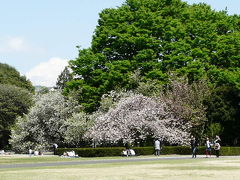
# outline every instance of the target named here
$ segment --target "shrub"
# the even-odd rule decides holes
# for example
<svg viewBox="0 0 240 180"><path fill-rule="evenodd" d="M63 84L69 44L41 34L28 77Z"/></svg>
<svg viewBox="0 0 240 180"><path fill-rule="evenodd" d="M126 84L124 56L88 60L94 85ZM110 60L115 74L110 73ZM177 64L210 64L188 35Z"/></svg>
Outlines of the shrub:
<svg viewBox="0 0 240 180"><path fill-rule="evenodd" d="M113 156L120 156L122 151L126 148L122 147L110 147L112 148L107 147L105 148L59 148L56 150L56 154L58 155L62 155L65 152L74 150L76 154L77 154L81 157L96 157Z"/></svg>
<svg viewBox="0 0 240 180"><path fill-rule="evenodd" d="M126 148L124 147L108 147L102 148L103 147L99 148L58 148L56 152L57 155L61 155L65 152L68 151L72 151L72 150L81 157L97 157L116 156L120 156L122 151ZM163 146L161 153L163 155L177 154L178 155L191 155L191 148L188 146ZM220 155L223 156L229 156L240 155L240 147L222 147L220 151ZM134 147L134 152L135 150L136 155L153 155L155 151L154 152L154 147ZM199 148L198 146L198 154L200 155L204 155L205 153L205 148L204 146L200 146ZM214 155L216 151L212 150L212 154Z"/></svg>

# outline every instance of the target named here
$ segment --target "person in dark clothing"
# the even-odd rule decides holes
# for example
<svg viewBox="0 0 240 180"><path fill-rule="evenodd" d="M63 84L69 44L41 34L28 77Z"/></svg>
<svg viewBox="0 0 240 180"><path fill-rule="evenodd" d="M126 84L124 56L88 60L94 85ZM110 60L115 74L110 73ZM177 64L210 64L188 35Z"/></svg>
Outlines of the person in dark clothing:
<svg viewBox="0 0 240 180"><path fill-rule="evenodd" d="M198 141L195 137L191 136L191 141L190 141L192 153L192 158L196 158L197 153L198 149Z"/></svg>
<svg viewBox="0 0 240 180"><path fill-rule="evenodd" d="M193 155L194 145L195 139L192 135L190 141L192 155Z"/></svg>
<svg viewBox="0 0 240 180"><path fill-rule="evenodd" d="M54 156L55 154L56 156L56 149L57 151L58 146L55 142L53 145Z"/></svg>
<svg viewBox="0 0 240 180"><path fill-rule="evenodd" d="M127 154L127 156L131 155L130 148L130 144L128 143L126 143L125 146Z"/></svg>

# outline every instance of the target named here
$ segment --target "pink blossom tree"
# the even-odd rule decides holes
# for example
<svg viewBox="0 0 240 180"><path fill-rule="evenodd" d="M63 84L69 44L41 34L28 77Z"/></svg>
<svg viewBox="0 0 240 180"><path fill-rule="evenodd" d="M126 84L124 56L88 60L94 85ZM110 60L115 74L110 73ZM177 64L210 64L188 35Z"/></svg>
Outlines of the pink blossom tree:
<svg viewBox="0 0 240 180"><path fill-rule="evenodd" d="M203 136L204 128L206 124L207 120L206 113L206 107L204 106L204 102L211 94L211 88L215 88L213 87L209 87L209 84L207 80L203 79L197 82L195 82L191 84L189 84L187 79L181 78L180 80L179 77L176 81L176 79L172 80L170 84L165 90L161 92L159 97L158 98L167 103L168 109L178 116L179 118L184 119L191 124L191 133L200 138Z"/></svg>
<svg viewBox="0 0 240 180"><path fill-rule="evenodd" d="M205 124L207 119L206 116L206 109L203 102L206 97L210 95L210 89L206 80L202 80L191 84L188 83L188 80L183 78L179 79L172 77L168 86L164 88L162 87L159 89L149 92L149 97L146 96L148 93L145 88L140 88L139 93L128 91L117 92L112 91L108 94L103 96L99 110L102 111L101 115L95 119L95 124L84 136L91 139L95 142L103 142L116 143L120 141L124 143L128 142L130 143L137 140L143 140L150 136L153 138L158 138L168 142L171 144L177 144L181 145L189 143L189 138L190 134L197 135L200 139L203 134Z"/></svg>
<svg viewBox="0 0 240 180"><path fill-rule="evenodd" d="M188 142L189 134L190 124L186 122L169 109L166 103L163 101L148 97L139 94L135 94L128 97L122 98L116 106L111 108L107 113L102 115L96 119L95 125L85 134L85 137L92 139L95 142L101 143L103 142L116 143L120 141L124 143L131 143L138 139L144 140L149 135L155 138L160 138L158 139L164 140L172 144L185 144Z"/></svg>

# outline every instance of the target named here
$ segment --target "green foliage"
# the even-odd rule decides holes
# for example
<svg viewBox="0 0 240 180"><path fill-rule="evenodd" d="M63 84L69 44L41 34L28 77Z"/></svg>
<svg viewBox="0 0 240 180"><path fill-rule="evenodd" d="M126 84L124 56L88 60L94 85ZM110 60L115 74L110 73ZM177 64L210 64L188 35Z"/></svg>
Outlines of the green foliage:
<svg viewBox="0 0 240 180"><path fill-rule="evenodd" d="M56 152L59 155L63 155L64 152L73 151L81 157L97 157L114 156L120 156L122 151L126 148L123 147L111 147L107 148L58 148Z"/></svg>
<svg viewBox="0 0 240 180"><path fill-rule="evenodd" d="M224 128L222 128L220 123L214 123L210 124L206 130L207 132L207 137L215 137L217 135L222 133L223 129Z"/></svg>
<svg viewBox="0 0 240 180"><path fill-rule="evenodd" d="M26 89L31 92L35 91L34 90L34 88L29 80L27 80L25 76L21 76L19 72L14 68L6 64L4 64L0 63L0 84L9 84L14 85L21 88Z"/></svg>
<svg viewBox="0 0 240 180"><path fill-rule="evenodd" d="M5 128L10 128L13 124L15 120L15 119L18 115L20 116L28 112L28 108L32 105L31 95L28 91L18 87L11 85L4 85L0 84L0 100L1 122L1 126Z"/></svg>
<svg viewBox="0 0 240 180"><path fill-rule="evenodd" d="M210 98L206 101L207 108L208 128L211 132L212 128L212 126L217 123L221 126L217 129L220 133L221 138L224 144L237 145L239 144L240 135L239 134L240 124L239 119L240 115L239 106L240 99L239 95L239 91L238 91L234 88L231 86L223 85L219 87L214 89L212 93ZM215 129L214 131L216 131L216 127Z"/></svg>
<svg viewBox="0 0 240 180"><path fill-rule="evenodd" d="M14 68L6 64L4 64L0 63L0 148L7 148L9 137L10 139L10 128L15 124L15 120L17 116L22 116L23 114L28 112L28 108L33 104L32 101L32 93L34 92L34 88L29 80L27 80L25 76L21 76L19 72Z"/></svg>
<svg viewBox="0 0 240 180"><path fill-rule="evenodd" d="M79 97L79 102L85 107L85 111L90 112L94 111L100 106L99 102L102 95L110 91L118 88L135 89L142 83L148 83L148 81L156 81L160 84L166 84L168 81L168 71L176 72L181 76L187 75L190 82L200 79L207 76L213 82L234 84L234 88L239 88L239 51L240 44L239 27L240 16L235 15L229 17L225 11L218 12L213 10L207 5L202 3L200 4L189 5L181 0L127 0L123 5L115 9L106 9L101 12L92 42L92 46L88 49L79 49L79 57L70 61L70 66L76 78L70 82L65 90L66 94L74 90ZM132 81L132 76L137 70L141 78L139 81Z"/></svg>
<svg viewBox="0 0 240 180"><path fill-rule="evenodd" d="M66 83L72 80L73 78L71 73L70 72L69 68L67 67L64 68L64 69L58 77L56 84L56 89L64 89L66 87Z"/></svg>
<svg viewBox="0 0 240 180"><path fill-rule="evenodd" d="M30 108L33 103L32 100L32 94L27 90L13 85L5 84L0 84L0 148L2 148L8 144L9 137L10 135L10 131L11 127L15 124L16 117L19 116L23 116L23 114L27 113L29 108Z"/></svg>
<svg viewBox="0 0 240 180"><path fill-rule="evenodd" d="M76 147L78 147L83 144L85 143L84 138L83 137L86 132L87 131L92 127L93 123L92 117L89 115L83 112L79 112L81 113L74 113L70 118L66 120L65 125L67 127L65 132L64 135L64 142L65 142L69 145Z"/></svg>
<svg viewBox="0 0 240 180"><path fill-rule="evenodd" d="M105 61L105 57L100 53L94 54L89 50L80 50L80 57L74 61L70 61L70 65L74 72L76 74L80 77L74 79L76 80L68 82L68 89L65 89L65 93L69 93L70 89L74 92L74 96L77 96L78 100L83 106L87 112L91 112L95 110L99 106L99 102L101 98L102 94L104 94L113 89L119 87L125 87L129 88L128 81L129 77L127 73L132 69L131 63L128 61L116 61L112 63L105 63L105 65L100 65Z"/></svg>
<svg viewBox="0 0 240 180"><path fill-rule="evenodd" d="M87 49L79 49L79 54L76 59L70 61L70 67L73 71L74 77L72 81L68 82L64 92L77 98L81 105L83 105L85 111L90 113L97 110L101 104L101 99L102 95L114 90L124 89L143 93L144 95L155 96L163 86L169 86L169 80L172 74L182 77L187 77L190 84L203 79L208 79L209 86L213 87L210 98L204 99L207 113L207 122L205 128L205 132L201 129L199 136L203 136L206 133L212 133L214 124L218 122L221 127L218 131L221 132L222 142L227 145L239 145L240 141L239 130L240 126L239 120L240 68L240 55L239 51L240 47L240 15L229 16L226 11L213 11L209 5L203 3L190 5L180 0L127 0L122 6L103 10L99 15L99 20L92 41L91 47ZM197 119L196 122L206 122L205 118L201 119ZM199 131L200 129L196 128L191 131Z"/></svg>
<svg viewBox="0 0 240 180"><path fill-rule="evenodd" d="M172 76L168 86L167 85L161 93L160 98L165 99L171 111L175 113L175 116L179 117L186 122L190 122L191 126L189 130L193 135L201 139L203 138L203 134L207 121L206 112L206 108L204 105L205 100L211 98L211 87L208 80L204 79L198 80L200 81L195 81L189 84L189 79L182 78L178 78L174 76Z"/></svg>
<svg viewBox="0 0 240 180"><path fill-rule="evenodd" d="M173 154L184 155L190 155L191 153L191 148L188 146L162 146L161 153L161 155L169 155ZM141 155L153 155L155 152L154 147L150 146L151 147L147 146L149 147L134 147L133 149L135 150L136 154Z"/></svg>
<svg viewBox="0 0 240 180"><path fill-rule="evenodd" d="M240 155L240 147L222 147L220 151L220 154L224 156L229 156Z"/></svg>
<svg viewBox="0 0 240 180"><path fill-rule="evenodd" d="M153 155L155 152L154 147L134 147L134 150L137 155Z"/></svg>
<svg viewBox="0 0 240 180"><path fill-rule="evenodd" d="M121 152L126 148L123 147L111 147L107 148L58 148L57 150L57 154L62 156L64 152L71 151L73 150L77 154L81 157L95 157L116 156L121 156ZM169 155L173 154L182 155L187 155L191 156L191 148L187 146L163 146L161 153L163 155ZM221 147L220 154L222 156L231 156L240 155L240 147ZM152 147L133 147L134 151L135 151L136 155L153 155L154 153L154 148ZM198 154L203 155L205 155L205 147L201 145L198 149ZM213 149L212 151L212 155L216 154L215 153Z"/></svg>

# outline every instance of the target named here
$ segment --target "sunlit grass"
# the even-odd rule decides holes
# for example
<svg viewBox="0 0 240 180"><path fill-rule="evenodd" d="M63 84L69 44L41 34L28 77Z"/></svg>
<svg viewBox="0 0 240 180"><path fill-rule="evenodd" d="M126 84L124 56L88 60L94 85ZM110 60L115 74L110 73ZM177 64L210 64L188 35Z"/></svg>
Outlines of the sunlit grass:
<svg viewBox="0 0 240 180"><path fill-rule="evenodd" d="M0 179L3 180L15 179L13 180L28 179L36 179L55 180L70 179L90 180L94 179L99 180L112 180L129 179L133 180L146 179L208 179L238 179L240 176L240 157L232 158L223 157L219 158L211 158L183 159L177 159L153 161L123 162L91 164L66 165L62 166L42 167L18 168L0 169ZM0 162L3 164L7 164L11 162L24 163L54 162L65 161L78 161L95 160L118 159L125 159L128 157L115 157L93 158L63 158L55 156L47 157L24 157L20 158L14 157L6 157L4 158L0 157ZM132 158L152 158L155 156L140 156L138 157L129 157ZM166 157L173 157L171 156L162 156L159 158ZM6 158L9 161L6 163Z"/></svg>
<svg viewBox="0 0 240 180"><path fill-rule="evenodd" d="M155 157L151 155L147 156L143 156L127 157L118 156L110 157L85 157L73 158L57 156L48 156L50 155L44 156L33 156L29 157L28 155L20 155L16 156L12 155L14 156L0 156L0 164L17 164L32 163L36 163L53 162L72 161L78 161L95 160L99 160L118 159L134 159L149 158L153 158ZM176 157L173 155L162 155L164 156L159 156L162 157Z"/></svg>

